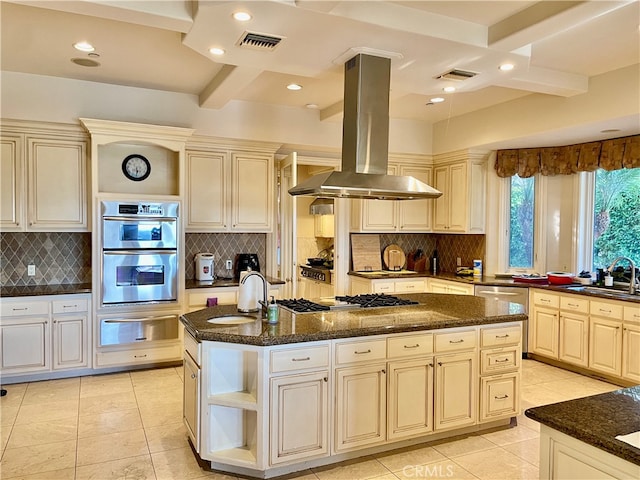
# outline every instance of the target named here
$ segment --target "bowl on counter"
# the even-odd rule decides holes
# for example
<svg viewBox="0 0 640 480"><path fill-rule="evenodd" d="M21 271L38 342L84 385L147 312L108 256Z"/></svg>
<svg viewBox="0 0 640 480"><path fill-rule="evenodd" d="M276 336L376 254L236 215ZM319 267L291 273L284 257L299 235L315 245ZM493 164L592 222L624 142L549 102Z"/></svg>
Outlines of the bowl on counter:
<svg viewBox="0 0 640 480"><path fill-rule="evenodd" d="M574 274L570 273L560 272L547 272L548 282L553 285L565 285L573 283Z"/></svg>

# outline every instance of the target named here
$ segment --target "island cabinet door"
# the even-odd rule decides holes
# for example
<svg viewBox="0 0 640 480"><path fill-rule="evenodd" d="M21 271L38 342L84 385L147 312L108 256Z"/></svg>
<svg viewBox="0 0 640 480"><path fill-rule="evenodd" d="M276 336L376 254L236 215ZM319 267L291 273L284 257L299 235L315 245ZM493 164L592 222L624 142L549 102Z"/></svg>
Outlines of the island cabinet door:
<svg viewBox="0 0 640 480"><path fill-rule="evenodd" d="M386 363L359 367L337 369L335 377L336 399L335 415L336 423L336 435L335 448L337 452L355 449L382 443L386 440Z"/></svg>
<svg viewBox="0 0 640 480"><path fill-rule="evenodd" d="M273 414L271 420L270 456L271 464L275 464L297 460L309 457L320 457L328 455L328 371L320 371L309 374L293 375L275 378L271 379L271 410Z"/></svg>
<svg viewBox="0 0 640 480"><path fill-rule="evenodd" d="M185 352L183 366L184 371L183 400L183 419L189 436L197 452L200 452L200 414L200 403L199 399L200 395L200 370L187 352Z"/></svg>
<svg viewBox="0 0 640 480"><path fill-rule="evenodd" d="M387 424L388 438L394 440L428 433L433 430L433 357L416 360L392 362L388 363L388 395Z"/></svg>
<svg viewBox="0 0 640 480"><path fill-rule="evenodd" d="M463 426L475 424L477 419L477 367L475 359L477 352L470 352L436 357L435 362L435 430L443 430Z"/></svg>

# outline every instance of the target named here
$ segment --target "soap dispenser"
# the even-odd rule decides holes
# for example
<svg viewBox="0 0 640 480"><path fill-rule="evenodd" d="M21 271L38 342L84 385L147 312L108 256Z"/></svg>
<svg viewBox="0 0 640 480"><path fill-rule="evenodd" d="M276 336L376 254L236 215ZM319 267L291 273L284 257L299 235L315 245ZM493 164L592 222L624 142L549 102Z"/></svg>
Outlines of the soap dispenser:
<svg viewBox="0 0 640 480"><path fill-rule="evenodd" d="M278 307L275 301L274 296L271 296L271 301L268 306L267 311L267 323L271 324L275 324L278 323L278 313L279 315Z"/></svg>

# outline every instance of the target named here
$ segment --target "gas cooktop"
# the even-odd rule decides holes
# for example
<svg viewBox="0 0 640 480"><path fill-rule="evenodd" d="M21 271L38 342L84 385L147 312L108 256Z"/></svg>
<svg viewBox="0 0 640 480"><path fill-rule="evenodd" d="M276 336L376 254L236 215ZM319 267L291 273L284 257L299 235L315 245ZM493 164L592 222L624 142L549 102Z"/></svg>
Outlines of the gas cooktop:
<svg viewBox="0 0 640 480"><path fill-rule="evenodd" d="M298 299L277 300L277 304L284 308L297 313L303 313L325 311L352 308L365 308L407 305L418 304L418 302L399 298L394 296L383 294L363 294L352 296L337 296L333 299L321 300L317 302L313 302L302 298Z"/></svg>

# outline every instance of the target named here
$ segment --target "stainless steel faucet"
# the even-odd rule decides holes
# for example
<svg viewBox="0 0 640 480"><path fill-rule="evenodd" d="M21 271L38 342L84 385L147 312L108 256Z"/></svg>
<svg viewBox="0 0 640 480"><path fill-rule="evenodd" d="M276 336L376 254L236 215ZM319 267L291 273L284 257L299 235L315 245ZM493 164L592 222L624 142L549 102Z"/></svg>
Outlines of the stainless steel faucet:
<svg viewBox="0 0 640 480"><path fill-rule="evenodd" d="M612 274L615 266L620 260L626 260L630 263L631 269L631 276L629 288L629 294L635 294L636 288L636 267L633 261L628 257L622 256L618 256L607 269Z"/></svg>
<svg viewBox="0 0 640 480"><path fill-rule="evenodd" d="M259 277L263 284L263 300L258 302L262 305L264 310L264 306L267 302L268 298L268 283L265 277L259 272L255 271L252 271L244 277L240 283L244 284L248 278L255 275Z"/></svg>

